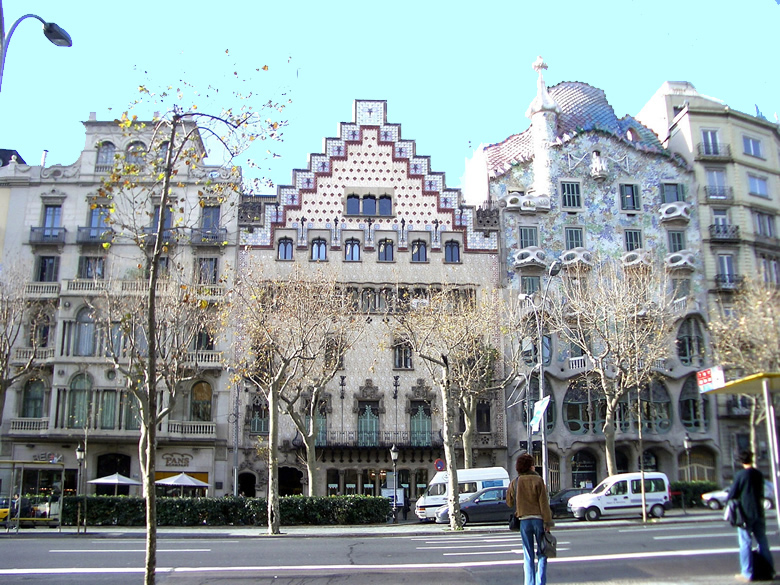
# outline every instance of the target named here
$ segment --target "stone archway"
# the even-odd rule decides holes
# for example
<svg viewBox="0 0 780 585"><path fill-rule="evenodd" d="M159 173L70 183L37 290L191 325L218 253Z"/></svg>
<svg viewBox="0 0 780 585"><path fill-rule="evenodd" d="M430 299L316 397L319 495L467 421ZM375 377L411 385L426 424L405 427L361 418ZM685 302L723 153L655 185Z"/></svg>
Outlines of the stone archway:
<svg viewBox="0 0 780 585"><path fill-rule="evenodd" d="M257 479L254 473L248 472L243 472L238 475L238 494L247 497L256 497L256 489Z"/></svg>
<svg viewBox="0 0 780 585"><path fill-rule="evenodd" d="M303 495L303 472L295 468L289 467L279 467L279 496L298 495Z"/></svg>

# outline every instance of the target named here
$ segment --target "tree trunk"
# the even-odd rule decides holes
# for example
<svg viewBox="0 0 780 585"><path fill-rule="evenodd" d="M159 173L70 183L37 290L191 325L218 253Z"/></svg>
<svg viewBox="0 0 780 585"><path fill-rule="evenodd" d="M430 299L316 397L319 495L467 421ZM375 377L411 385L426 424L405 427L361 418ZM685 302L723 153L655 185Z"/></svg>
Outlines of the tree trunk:
<svg viewBox="0 0 780 585"><path fill-rule="evenodd" d="M449 390L448 379L445 374L440 386L444 418L442 431L446 465L448 476L448 506L450 518L450 529L455 530L462 530L460 519L460 513L457 472L457 461L452 431L455 423L455 405Z"/></svg>
<svg viewBox="0 0 780 585"><path fill-rule="evenodd" d="M317 475L316 454L316 432L311 434L307 433L303 438L306 452L306 466L309 485L309 496L315 496L318 492L318 483L316 479ZM311 424L316 424L312 422Z"/></svg>
<svg viewBox="0 0 780 585"><path fill-rule="evenodd" d="M278 477L278 455L279 433L279 406L278 385L275 381L271 386L269 394L269 434L268 457L268 500L267 504L268 522L268 535L276 535L280 533L279 504Z"/></svg>
<svg viewBox="0 0 780 585"><path fill-rule="evenodd" d="M608 402L603 431L605 439L605 451L607 467L607 472L608 476L617 474L616 467L615 440L615 410L611 403L612 402Z"/></svg>
<svg viewBox="0 0 780 585"><path fill-rule="evenodd" d="M475 410L475 406L474 401L469 401L469 406L468 408L461 405L464 411L465 428L462 437L462 443L464 455L464 468L468 469L474 467L473 454L473 449L475 433L475 424L474 420Z"/></svg>
<svg viewBox="0 0 780 585"><path fill-rule="evenodd" d="M155 390L150 390L150 395L148 402L152 416L152 422L146 432L146 444L140 447L144 450L145 462L144 493L146 504L146 551L145 574L145 585L155 585L157 531L155 478L156 440L156 433L157 429L156 418L157 394Z"/></svg>

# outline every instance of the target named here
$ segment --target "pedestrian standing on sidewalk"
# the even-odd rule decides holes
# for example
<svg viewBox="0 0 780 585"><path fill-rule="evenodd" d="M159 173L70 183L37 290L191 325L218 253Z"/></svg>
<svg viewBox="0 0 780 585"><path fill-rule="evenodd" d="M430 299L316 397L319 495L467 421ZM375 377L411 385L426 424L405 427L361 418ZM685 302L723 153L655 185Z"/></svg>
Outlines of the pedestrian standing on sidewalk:
<svg viewBox="0 0 780 585"><path fill-rule="evenodd" d="M542 478L536 473L532 456L526 453L519 455L515 465L518 476L510 484L507 490L507 505L514 510L516 517L520 519L520 528L524 557L524 565L525 585L546 585L546 575L547 557L541 553L541 545L544 535L554 525L546 487ZM535 554L538 555L538 561L535 569Z"/></svg>
<svg viewBox="0 0 780 585"><path fill-rule="evenodd" d="M738 527L739 554L741 573L735 577L744 581L752 581L754 577L754 570L752 554L752 536L757 540L759 553L768 563L774 574L774 565L766 534L766 527L763 503L764 489L764 478L762 473L753 466L753 453L749 451L742 451L739 456L739 462L744 468L737 473L728 495L729 500L738 500L741 506L746 523L745 527Z"/></svg>

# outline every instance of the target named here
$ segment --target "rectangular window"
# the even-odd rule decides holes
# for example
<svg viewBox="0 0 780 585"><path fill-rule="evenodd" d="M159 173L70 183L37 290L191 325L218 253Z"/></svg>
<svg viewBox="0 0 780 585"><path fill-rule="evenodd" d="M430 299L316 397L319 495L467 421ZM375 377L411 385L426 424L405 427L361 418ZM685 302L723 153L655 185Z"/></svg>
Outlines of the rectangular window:
<svg viewBox="0 0 780 585"><path fill-rule="evenodd" d="M718 139L718 130L702 130L702 138L703 154L708 155L720 155L720 145Z"/></svg>
<svg viewBox="0 0 780 585"><path fill-rule="evenodd" d="M755 212L754 218L755 224L756 234L762 236L771 238L775 236L774 216L773 215L761 212Z"/></svg>
<svg viewBox="0 0 780 585"><path fill-rule="evenodd" d="M671 230L668 233L668 245L670 253L678 252L685 249L685 231Z"/></svg>
<svg viewBox="0 0 780 585"><path fill-rule="evenodd" d="M540 289L541 284L541 280L539 276L521 276L520 282L521 288L521 293L528 295L532 295Z"/></svg>
<svg viewBox="0 0 780 585"><path fill-rule="evenodd" d="M760 158L763 158L760 140L746 136L743 136L743 143L744 153L748 155Z"/></svg>
<svg viewBox="0 0 780 585"><path fill-rule="evenodd" d="M686 278L682 278L678 279L671 279L671 283L673 291L673 295L674 299L687 298L690 294L690 279Z"/></svg>
<svg viewBox="0 0 780 585"><path fill-rule="evenodd" d="M220 226L220 206L204 206L202 209L202 219L201 226L204 231L217 230Z"/></svg>
<svg viewBox="0 0 780 585"><path fill-rule="evenodd" d="M519 230L519 242L518 242L520 249L522 249L538 245L537 232L537 227L520 227Z"/></svg>
<svg viewBox="0 0 780 585"><path fill-rule="evenodd" d="M642 248L642 235L640 230L625 230L625 247L628 252L638 249Z"/></svg>
<svg viewBox="0 0 780 585"><path fill-rule="evenodd" d="M580 247L584 247L584 240L583 229L578 227L565 227L565 248L569 250Z"/></svg>
<svg viewBox="0 0 780 585"><path fill-rule="evenodd" d="M637 185L631 184L620 184L621 209L625 211L636 211L640 210L639 190Z"/></svg>
<svg viewBox="0 0 780 585"><path fill-rule="evenodd" d="M105 258L101 256L89 257L83 256L79 258L78 278L83 279L104 279Z"/></svg>
<svg viewBox="0 0 780 585"><path fill-rule="evenodd" d="M477 403L476 412L476 425L478 433L491 433L491 418L490 403L486 401L481 401Z"/></svg>
<svg viewBox="0 0 780 585"><path fill-rule="evenodd" d="M581 201L580 186L579 182L561 182L562 208L581 208L582 204Z"/></svg>
<svg viewBox="0 0 780 585"><path fill-rule="evenodd" d="M36 280L39 282L58 282L58 277L59 257L55 256L41 256L37 258Z"/></svg>
<svg viewBox="0 0 780 585"><path fill-rule="evenodd" d="M766 178L760 177L750 174L748 174L749 194L758 196L768 198L768 184Z"/></svg>
<svg viewBox="0 0 780 585"><path fill-rule="evenodd" d="M218 280L217 258L198 258L198 284L216 284Z"/></svg>
<svg viewBox="0 0 780 585"><path fill-rule="evenodd" d="M664 183L662 186L662 203L671 203L680 201L684 201L683 185L675 183Z"/></svg>
<svg viewBox="0 0 780 585"><path fill-rule="evenodd" d="M712 209L713 217L713 221L714 225L721 226L729 226L728 213L726 209Z"/></svg>
<svg viewBox="0 0 780 585"><path fill-rule="evenodd" d="M393 347L393 356L394 361L393 365L394 369L413 369L412 360L412 349L410 345L407 341L397 341Z"/></svg>

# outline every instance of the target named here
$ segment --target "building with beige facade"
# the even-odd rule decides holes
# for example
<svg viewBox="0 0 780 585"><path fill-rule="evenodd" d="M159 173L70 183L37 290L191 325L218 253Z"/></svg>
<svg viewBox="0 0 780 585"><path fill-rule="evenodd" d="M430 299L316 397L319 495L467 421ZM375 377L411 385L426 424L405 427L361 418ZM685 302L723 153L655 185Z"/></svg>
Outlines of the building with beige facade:
<svg viewBox="0 0 780 585"><path fill-rule="evenodd" d="M664 82L636 117L653 130L669 151L685 158L695 172L691 193L699 208L698 220L702 236L701 261L703 265L709 313L714 314L730 310L733 292L746 281L759 279L780 286L780 240L777 233L776 218L780 209L780 132L777 124L759 115L750 115L733 109L718 99L700 94L690 82ZM735 471L734 454L749 446L748 405L737 397L720 397L720 443L724 453L722 474L729 479ZM759 464L768 465L767 454L759 453Z"/></svg>

